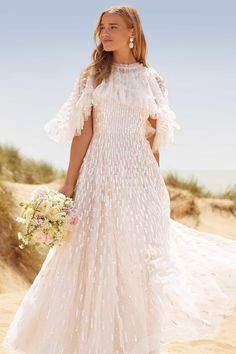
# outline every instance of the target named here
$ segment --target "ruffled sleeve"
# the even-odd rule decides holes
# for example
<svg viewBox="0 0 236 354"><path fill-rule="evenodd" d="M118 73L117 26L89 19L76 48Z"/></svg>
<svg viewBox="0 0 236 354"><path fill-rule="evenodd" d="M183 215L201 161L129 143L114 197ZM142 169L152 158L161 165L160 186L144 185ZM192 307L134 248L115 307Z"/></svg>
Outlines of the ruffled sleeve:
<svg viewBox="0 0 236 354"><path fill-rule="evenodd" d="M91 114L91 111L93 102L92 98L93 90L92 79L91 75L84 76L84 71L80 71L82 72L77 76L73 86L73 88L68 98L61 107L55 117L49 121L44 125L44 129L49 137L58 143L66 144L65 143L71 142L71 141L75 135L80 135L82 130L84 126L84 122L88 119Z"/></svg>
<svg viewBox="0 0 236 354"><path fill-rule="evenodd" d="M174 141L174 129L181 129L180 125L176 122L176 116L169 106L168 99L168 92L164 80L154 68L149 67L148 72L149 77L148 79L151 92L151 98L149 108L149 115L151 119L156 119L156 128L153 128L148 120L146 122L146 137L150 136L155 134L152 146L152 152L159 152L161 149L169 147Z"/></svg>

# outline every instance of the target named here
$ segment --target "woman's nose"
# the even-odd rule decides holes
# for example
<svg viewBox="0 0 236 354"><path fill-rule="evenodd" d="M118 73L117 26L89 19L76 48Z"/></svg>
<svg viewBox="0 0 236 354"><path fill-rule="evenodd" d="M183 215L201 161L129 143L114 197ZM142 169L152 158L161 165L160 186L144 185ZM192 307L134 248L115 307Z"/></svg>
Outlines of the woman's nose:
<svg viewBox="0 0 236 354"><path fill-rule="evenodd" d="M108 29L101 29L100 33L102 36L106 36L105 35L110 33L110 30Z"/></svg>

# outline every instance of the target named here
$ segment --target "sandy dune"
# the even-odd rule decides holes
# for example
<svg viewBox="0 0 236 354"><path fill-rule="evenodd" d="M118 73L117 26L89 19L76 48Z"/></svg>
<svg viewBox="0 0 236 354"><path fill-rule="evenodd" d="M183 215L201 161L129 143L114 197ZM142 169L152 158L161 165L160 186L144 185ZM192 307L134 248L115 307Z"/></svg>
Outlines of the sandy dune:
<svg viewBox="0 0 236 354"><path fill-rule="evenodd" d="M188 226L195 227L200 230L210 232L217 233L236 240L236 218L233 212L231 212L231 201L210 199L197 199L196 197L195 202L201 212L198 220L200 224L196 225L195 220L190 216L183 217L180 221ZM222 323L221 327L218 334L215 338L206 340L207 339L188 342L173 342L168 345L169 354L236 354L236 303L230 316L226 316ZM18 274L14 270L7 266L0 260L0 342L2 342L3 337L14 314L30 284L26 281ZM7 182L8 185L14 190L17 202L27 198L36 186ZM61 183L56 182L47 185L50 187L57 189ZM0 354L7 354L6 350L0 347ZM185 195L187 202L189 202L188 197L191 198L191 196Z"/></svg>

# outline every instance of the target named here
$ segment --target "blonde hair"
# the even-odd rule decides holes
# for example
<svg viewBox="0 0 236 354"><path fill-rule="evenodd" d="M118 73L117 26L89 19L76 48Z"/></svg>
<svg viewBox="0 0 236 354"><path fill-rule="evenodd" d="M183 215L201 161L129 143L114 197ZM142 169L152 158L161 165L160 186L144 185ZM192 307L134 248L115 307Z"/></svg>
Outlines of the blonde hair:
<svg viewBox="0 0 236 354"><path fill-rule="evenodd" d="M102 12L99 17L97 23L94 33L94 40L96 47L92 54L92 62L89 66L85 68L85 75L92 72L94 89L101 83L103 79L109 77L111 70L113 60L113 56L112 52L104 52L102 42L98 46L96 40L99 35L100 24L102 20L102 16L106 13L118 14L123 18L128 28L134 28L134 37L135 37L133 50L132 48L133 55L136 61L141 63L145 66L147 66L146 60L147 46L140 19L139 15L136 9L132 7L128 6L112 6Z"/></svg>

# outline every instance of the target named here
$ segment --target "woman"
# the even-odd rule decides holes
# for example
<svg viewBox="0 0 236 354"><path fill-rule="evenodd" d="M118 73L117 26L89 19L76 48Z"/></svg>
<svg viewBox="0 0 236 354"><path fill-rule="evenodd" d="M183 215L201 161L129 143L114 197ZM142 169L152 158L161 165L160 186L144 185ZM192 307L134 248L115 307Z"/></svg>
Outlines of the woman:
<svg viewBox="0 0 236 354"><path fill-rule="evenodd" d="M164 353L166 342L174 340L190 340L215 334L224 315L236 297L236 243L217 235L200 232L182 225L170 218L170 204L169 195L160 171L160 151L173 143L174 129L179 129L175 114L169 107L167 92L164 81L155 69L146 64L146 43L138 13L134 8L126 6L113 6L100 14L94 36L101 41L94 51L92 64L78 75L71 95L61 108L57 116L46 124L45 129L50 137L60 143L71 142L70 161L65 182L60 191L74 199L79 211L79 225L70 235L64 247L55 247L49 251L41 269L21 304L4 340L4 344L12 353L41 354L150 354Z"/></svg>

